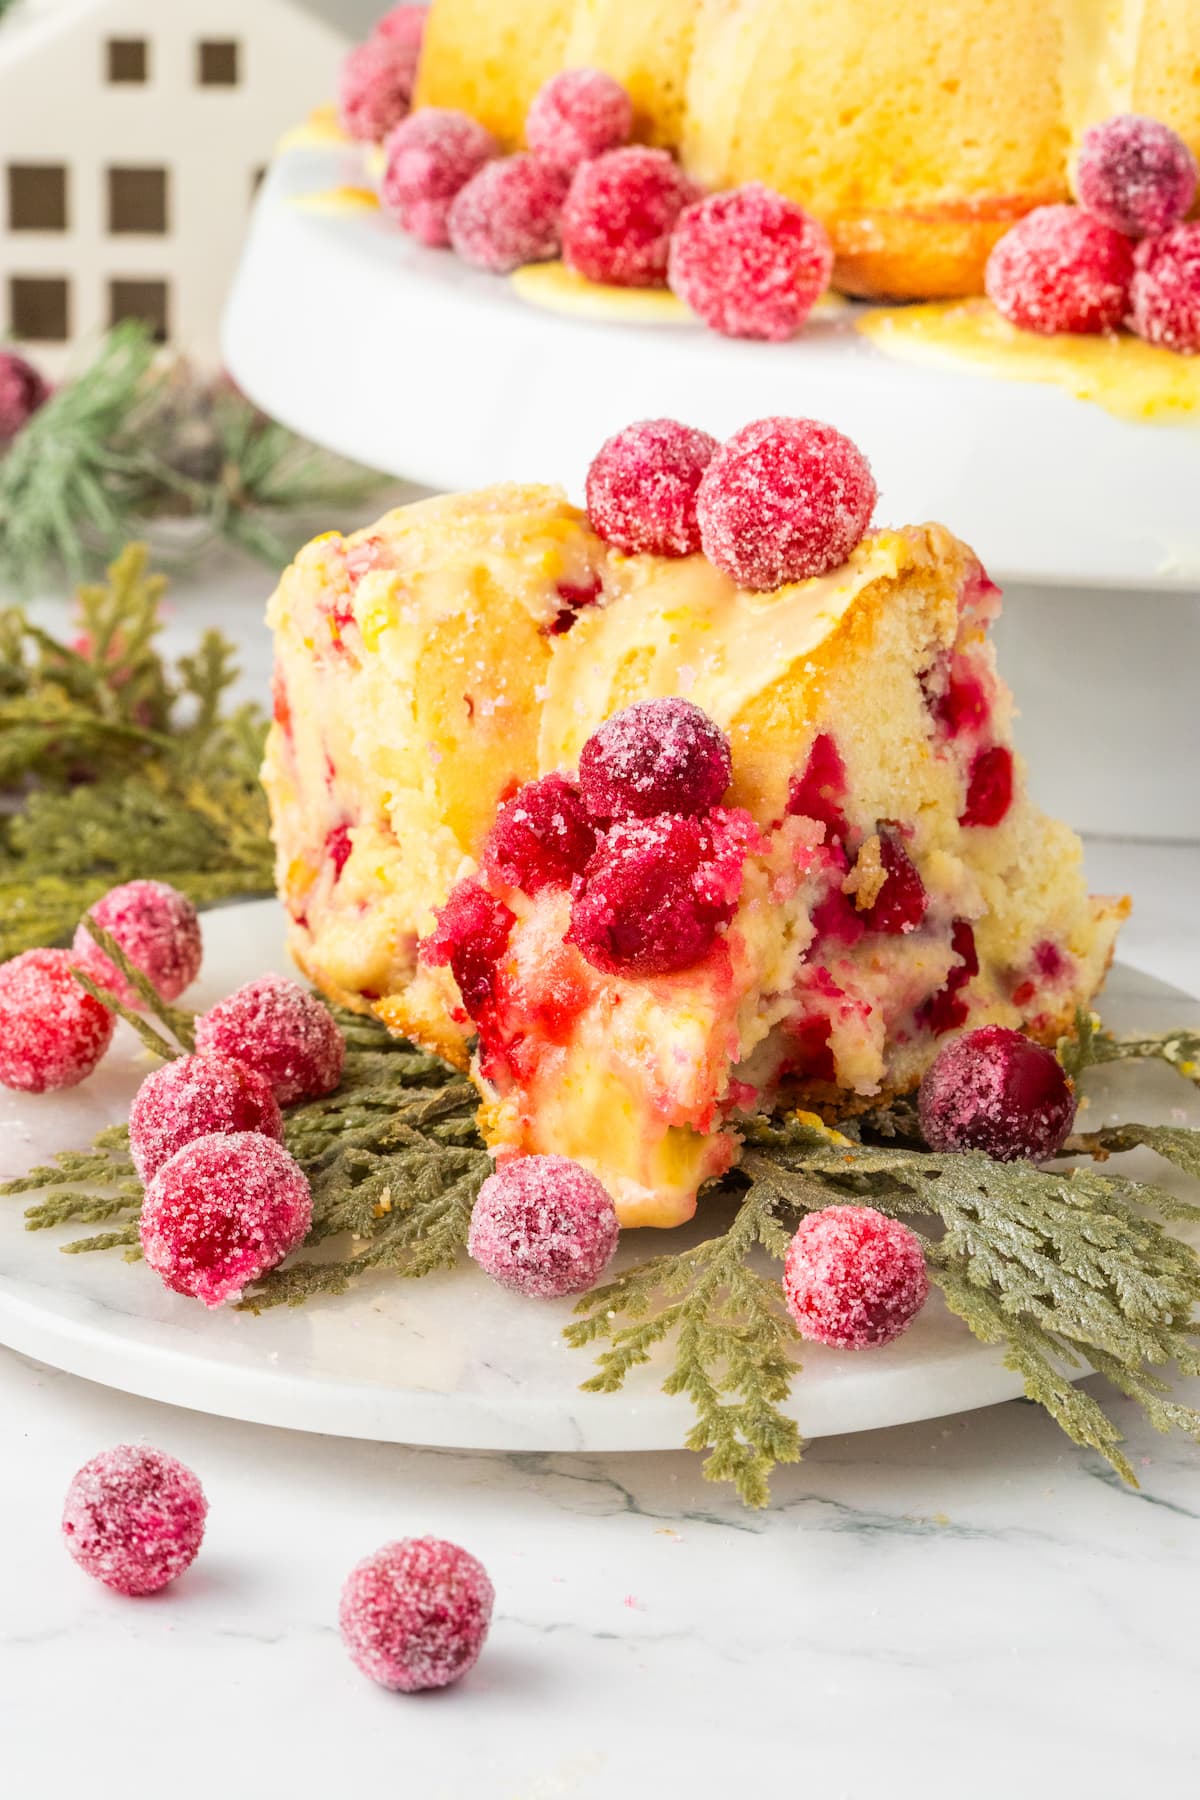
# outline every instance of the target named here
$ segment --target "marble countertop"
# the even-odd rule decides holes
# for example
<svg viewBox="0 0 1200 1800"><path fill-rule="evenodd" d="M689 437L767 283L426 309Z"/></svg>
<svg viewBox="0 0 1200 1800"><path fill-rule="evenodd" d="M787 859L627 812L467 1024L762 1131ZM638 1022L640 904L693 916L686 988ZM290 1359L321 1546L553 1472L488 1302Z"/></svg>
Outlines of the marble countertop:
<svg viewBox="0 0 1200 1800"><path fill-rule="evenodd" d="M1021 1402L940 1421L814 1443L799 1466L778 1473L772 1509L753 1515L704 1481L689 1454L586 1457L430 1452L267 1430L128 1398L0 1351L0 1769L0 1791L22 1799L246 1796L400 1791L416 1800L598 1800L659 1795L665 1778L702 1797L785 1780L832 1800L892 1795L1117 1792L1200 1776L1194 1713L1200 1666L1193 1600L1200 1574L1200 1453L1180 1439L1160 1439L1126 1403L1115 1404L1142 1487L1129 1492L1095 1455L1075 1451L1039 1409ZM497 1587L497 1616L483 1660L455 1690L409 1699L373 1689L345 1658L334 1627L340 1583L354 1560L392 1537L428 1531L460 1541L483 1559ZM184 1459L203 1479L212 1507L203 1555L171 1591L147 1602L120 1600L79 1573L62 1548L56 1522L72 1471L104 1445L143 1438ZM1091 862L1100 885L1129 886L1139 904L1127 959L1200 992L1200 961L1191 920L1200 850L1094 844Z"/></svg>
<svg viewBox="0 0 1200 1800"><path fill-rule="evenodd" d="M778 1472L772 1509L755 1515L703 1480L688 1454L571 1457L416 1451L247 1426L130 1398L0 1351L0 1792L17 1800L146 1800L400 1793L415 1800L641 1800L671 1786L703 1797L779 1788L837 1800L1002 1794L1115 1796L1132 1784L1189 1792L1200 1773L1194 1718L1200 1671L1194 1600L1200 1573L1200 1451L1154 1434L1130 1405L1114 1402L1142 1488L1128 1491L1097 1456L1075 1451L1039 1409L1021 1402L939 1421L814 1443L799 1466ZM483 1659L457 1689L411 1699L375 1690L345 1658L335 1627L339 1586L354 1560L391 1538L423 1531L458 1540L483 1559L497 1587L497 1615ZM70 1474L102 1446L145 1439L181 1457L201 1475L211 1506L206 1544L194 1568L162 1597L127 1602L89 1581L67 1557L57 1527ZM1090 843L1092 885L1134 893L1124 959L1200 995L1199 848ZM261 575L230 589L220 623L260 618ZM262 636L246 628L250 683L261 677Z"/></svg>

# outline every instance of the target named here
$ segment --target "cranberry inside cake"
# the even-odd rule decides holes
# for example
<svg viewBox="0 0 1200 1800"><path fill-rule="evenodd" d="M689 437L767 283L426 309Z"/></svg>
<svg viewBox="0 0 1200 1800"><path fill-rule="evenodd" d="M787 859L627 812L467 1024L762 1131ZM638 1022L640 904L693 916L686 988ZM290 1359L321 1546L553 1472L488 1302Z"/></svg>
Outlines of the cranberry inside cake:
<svg viewBox="0 0 1200 1800"><path fill-rule="evenodd" d="M330 997L367 1011L471 1071L481 1091L483 1132L499 1157L530 1153L570 1156L597 1175L614 1198L622 1224L674 1225L692 1214L700 1185L737 1160L740 1120L783 1104L841 1115L915 1086L949 1034L982 1024L1004 1024L1051 1043L1102 984L1125 902L1087 897L1078 838L1034 806L1011 741L1011 697L997 675L988 634L1000 597L969 550L938 525L869 533L838 569L767 592L745 592L703 556L625 555L600 540L556 488L505 486L405 507L349 539L330 533L301 552L271 603L277 646L276 707L265 772L296 960Z"/></svg>

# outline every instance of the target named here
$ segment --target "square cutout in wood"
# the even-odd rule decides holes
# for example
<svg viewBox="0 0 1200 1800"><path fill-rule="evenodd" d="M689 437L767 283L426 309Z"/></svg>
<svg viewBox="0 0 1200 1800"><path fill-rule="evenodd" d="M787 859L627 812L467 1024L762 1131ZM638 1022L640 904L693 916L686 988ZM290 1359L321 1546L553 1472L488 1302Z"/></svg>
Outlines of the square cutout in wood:
<svg viewBox="0 0 1200 1800"><path fill-rule="evenodd" d="M9 229L15 231L62 232L67 229L67 170L62 165L9 164L7 171Z"/></svg>
<svg viewBox="0 0 1200 1800"><path fill-rule="evenodd" d="M16 277L9 279L9 331L14 338L44 342L65 342L69 335L69 286L66 277Z"/></svg>

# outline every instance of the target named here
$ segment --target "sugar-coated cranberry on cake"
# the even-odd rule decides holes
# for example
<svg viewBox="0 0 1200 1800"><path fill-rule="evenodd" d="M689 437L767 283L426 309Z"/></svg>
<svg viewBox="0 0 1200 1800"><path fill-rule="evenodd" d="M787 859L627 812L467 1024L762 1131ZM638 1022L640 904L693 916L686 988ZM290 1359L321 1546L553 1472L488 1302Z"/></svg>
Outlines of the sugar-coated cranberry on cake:
<svg viewBox="0 0 1200 1800"><path fill-rule="evenodd" d="M472 1072L483 1098L481 1124L501 1166L516 1156L565 1157L602 1181L623 1225L672 1225L691 1215L701 1185L737 1160L740 1123L767 1108L800 1104L833 1118L914 1088L954 1034L995 1025L1051 1044L1101 985L1125 903L1087 897L1077 837L1034 807L1011 738L1011 697L998 676L988 634L1000 597L971 552L939 525L871 530L869 472L854 507L826 505L828 426L760 420L765 447L753 470L761 505L733 506L714 475L707 517L721 513L720 556L743 580L700 553L629 551L554 488L507 485L413 504L348 539L329 533L301 551L271 604L277 651L276 714L265 770L294 955L326 994L378 1017ZM761 530L765 514L782 518L817 575L775 577ZM640 484L622 470L622 508L637 506Z"/></svg>

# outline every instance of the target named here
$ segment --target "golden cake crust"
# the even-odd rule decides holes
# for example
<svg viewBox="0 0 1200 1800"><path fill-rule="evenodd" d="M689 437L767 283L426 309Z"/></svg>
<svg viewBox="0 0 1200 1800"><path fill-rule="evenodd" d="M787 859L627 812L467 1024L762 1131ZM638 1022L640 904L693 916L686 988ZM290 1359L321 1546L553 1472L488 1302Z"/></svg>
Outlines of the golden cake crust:
<svg viewBox="0 0 1200 1800"><path fill-rule="evenodd" d="M1082 129L1118 111L1144 111L1169 123L1200 155L1200 8L1191 0L931 0L867 0L821 8L797 0L527 0L501 7L486 0L434 0L417 92L418 103L460 106L483 120L508 147L520 143L527 108L540 83L561 67L600 66L626 83L634 99L638 137L676 149L689 172L714 189L759 179L808 207L828 226L837 252L836 283L851 294L890 298L951 298L980 291L986 254L1009 222L1036 205L1069 198L1069 166Z"/></svg>

